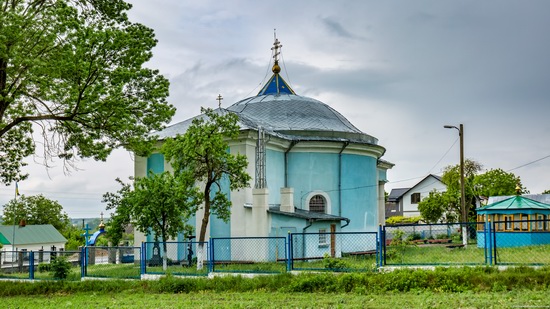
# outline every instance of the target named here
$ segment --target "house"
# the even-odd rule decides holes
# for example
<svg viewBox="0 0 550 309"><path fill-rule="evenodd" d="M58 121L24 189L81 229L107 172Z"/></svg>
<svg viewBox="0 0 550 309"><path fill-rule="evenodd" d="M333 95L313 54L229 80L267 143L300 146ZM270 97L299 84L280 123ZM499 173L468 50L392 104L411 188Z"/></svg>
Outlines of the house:
<svg viewBox="0 0 550 309"><path fill-rule="evenodd" d="M491 222L494 224L494 231L497 244L500 247L511 247L535 245L550 244L550 204L544 202L550 202L550 195L546 194L532 195L525 195L523 196L519 194L515 196L489 197L489 204L480 208L476 209L477 215L477 229L478 233L477 242L480 248L486 247L486 232L485 234L486 223Z"/></svg>
<svg viewBox="0 0 550 309"><path fill-rule="evenodd" d="M430 174L410 188L398 188L392 189L388 197L388 201L386 204L386 218L394 216L401 216L408 217L419 216L418 203L424 198L428 196L431 191L435 190L439 192L444 192L447 188L445 184L442 181L440 176Z"/></svg>
<svg viewBox="0 0 550 309"><path fill-rule="evenodd" d="M227 184L222 189L232 202L231 217L227 223L214 216L210 218L207 237L247 237L287 236L289 232L314 233L349 231L376 231L379 225L384 222L384 185L387 181L386 172L394 165L382 159L385 151L376 138L361 131L331 106L312 98L298 95L279 74L278 56L279 41L275 40L273 74L257 95L241 100L226 108L216 109L217 113L233 113L239 117L240 137L229 142L230 152L247 155L249 164L247 171L252 177L251 185L255 187L231 192ZM135 157L135 177L145 177L150 170L157 173L172 169L159 152L147 157ZM155 133L162 140L184 133L191 123L192 118ZM328 247L330 240L326 237L318 237L319 244L316 248ZM136 234L135 242L152 241L153 237ZM189 224L199 228L202 216L200 212Z"/></svg>
<svg viewBox="0 0 550 309"><path fill-rule="evenodd" d="M54 251L63 250L68 240L52 225L48 224L49 225L20 225L16 226L12 225L0 225L0 242L2 245L2 254L1 261L11 261L12 253L14 251L21 251L26 252L43 250L46 251Z"/></svg>

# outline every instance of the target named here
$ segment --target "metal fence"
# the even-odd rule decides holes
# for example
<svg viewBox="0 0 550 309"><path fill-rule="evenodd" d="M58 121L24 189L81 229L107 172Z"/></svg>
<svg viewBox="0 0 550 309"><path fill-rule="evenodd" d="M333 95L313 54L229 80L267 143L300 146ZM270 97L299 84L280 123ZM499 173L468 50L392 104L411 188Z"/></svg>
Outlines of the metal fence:
<svg viewBox="0 0 550 309"><path fill-rule="evenodd" d="M478 248L477 241L476 223L453 223L451 224L421 224L407 225L385 226L383 229L382 236L384 245L383 260L383 265L475 265L487 263L485 248ZM467 240L463 241L463 229L466 229Z"/></svg>
<svg viewBox="0 0 550 309"><path fill-rule="evenodd" d="M212 251L211 255L212 267L212 271L217 272L261 273L281 273L287 271L287 239L284 237L234 237L230 238L211 238Z"/></svg>
<svg viewBox="0 0 550 309"><path fill-rule="evenodd" d="M378 253L380 248L378 238L376 232L337 232L332 233L294 233L290 234L290 269L297 270L336 271L342 272L361 271L368 271L376 269Z"/></svg>
<svg viewBox="0 0 550 309"><path fill-rule="evenodd" d="M492 236L488 241L488 247L493 249L493 258L496 265L550 265L550 220L535 220L495 221L489 226Z"/></svg>
<svg viewBox="0 0 550 309"><path fill-rule="evenodd" d="M140 264L141 248L139 247L103 247L89 246L82 249L82 254L85 258L82 264L82 277L116 278L124 279L131 278L140 278L141 274Z"/></svg>
<svg viewBox="0 0 550 309"><path fill-rule="evenodd" d="M85 247L78 251L0 251L0 278L54 280L59 279L55 274L56 263L62 261L69 266L65 280L79 280L83 277L118 278L137 278L149 274L170 274L182 276L205 276L212 272L255 273L280 273L294 270L348 272L361 272L370 271L386 265L542 265L550 265L550 218L543 220L511 220L481 223L425 224L387 226L381 227L378 232L291 233L286 237L243 237L211 238L209 242L145 242L139 247ZM467 240L462 239L462 231L466 231Z"/></svg>
<svg viewBox="0 0 550 309"><path fill-rule="evenodd" d="M142 254L140 259L143 261L142 266L142 274L165 274L169 273L174 275L189 276L197 276L208 275L210 264L209 254L210 256L209 245L207 242L198 242L189 241L185 242L146 242L142 244ZM197 265L197 261L202 261L202 266Z"/></svg>
<svg viewBox="0 0 550 309"><path fill-rule="evenodd" d="M80 251L48 251L40 250L36 252L20 250L21 251L0 251L0 277L14 279L26 279L57 280L61 279L68 280L81 280L81 256ZM66 272L66 277L59 277L59 273L56 273L55 262L63 258L64 263L69 266Z"/></svg>

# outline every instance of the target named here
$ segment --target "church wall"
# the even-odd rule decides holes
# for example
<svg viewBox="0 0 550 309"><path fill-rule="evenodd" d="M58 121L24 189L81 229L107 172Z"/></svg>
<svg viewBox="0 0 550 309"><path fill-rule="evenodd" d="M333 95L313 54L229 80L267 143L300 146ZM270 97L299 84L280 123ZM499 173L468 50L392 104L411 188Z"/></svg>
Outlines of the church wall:
<svg viewBox="0 0 550 309"><path fill-rule="evenodd" d="M338 204L338 153L295 152L288 152L288 187L294 187L294 205L299 208L304 209L308 209L308 201L305 199L315 191L325 192L329 199L331 200L327 202L331 204L332 214L337 214Z"/></svg>
<svg viewBox="0 0 550 309"><path fill-rule="evenodd" d="M355 155L351 154L342 154L342 216L351 219L350 224L343 230L347 232L356 231L376 231L378 223L378 188L376 158L368 156Z"/></svg>
<svg viewBox="0 0 550 309"><path fill-rule="evenodd" d="M285 186L284 182L285 174L284 168L285 162L285 157L284 152L274 150L266 149L266 171L267 185L271 193L269 197L269 204L280 204L280 194L278 194L280 188Z"/></svg>

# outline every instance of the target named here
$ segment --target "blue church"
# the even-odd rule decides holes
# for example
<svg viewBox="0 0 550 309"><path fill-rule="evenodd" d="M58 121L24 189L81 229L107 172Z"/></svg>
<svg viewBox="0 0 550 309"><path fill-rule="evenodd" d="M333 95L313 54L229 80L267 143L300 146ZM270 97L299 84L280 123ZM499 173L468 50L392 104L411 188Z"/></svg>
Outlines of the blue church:
<svg viewBox="0 0 550 309"><path fill-rule="evenodd" d="M236 114L239 118L240 138L229 142L231 153L245 154L250 162L247 171L252 177L251 188L230 192L228 185L223 189L232 202L230 221L226 223L212 215L206 237L249 237L286 236L289 232L312 233L375 231L385 220L385 196L384 185L387 181L387 170L393 167L392 163L382 160L385 151L376 138L359 130L342 115L330 106L315 99L298 95L280 75L278 60L280 44L276 38L273 49L274 57L273 74L257 95L241 100L226 108L216 109L221 113L227 112ZM156 173L172 169L159 153L146 157L137 157L135 161L135 177L144 177L150 169ZM193 118L168 127L157 133L161 144L164 139L185 133ZM190 224L199 227L202 214L200 210ZM330 240L325 237L318 237L320 247ZM136 235L136 242L153 240L140 236Z"/></svg>

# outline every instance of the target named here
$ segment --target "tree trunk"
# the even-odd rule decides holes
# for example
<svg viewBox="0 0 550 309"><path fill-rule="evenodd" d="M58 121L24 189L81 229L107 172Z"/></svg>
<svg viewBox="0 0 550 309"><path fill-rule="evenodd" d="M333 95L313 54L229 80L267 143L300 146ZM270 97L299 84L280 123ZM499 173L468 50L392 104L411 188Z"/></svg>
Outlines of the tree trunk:
<svg viewBox="0 0 550 309"><path fill-rule="evenodd" d="M202 220L200 232L198 241L199 241L198 245L197 256L197 270L202 270L204 264L204 260L206 256L204 249L204 244L205 240L206 230L208 226L210 214L210 190L211 184L207 183L204 190L205 202L204 210L204 214Z"/></svg>
<svg viewBox="0 0 550 309"><path fill-rule="evenodd" d="M165 239L163 239L163 271L166 271L167 269L167 258L168 260L167 253L167 244Z"/></svg>

